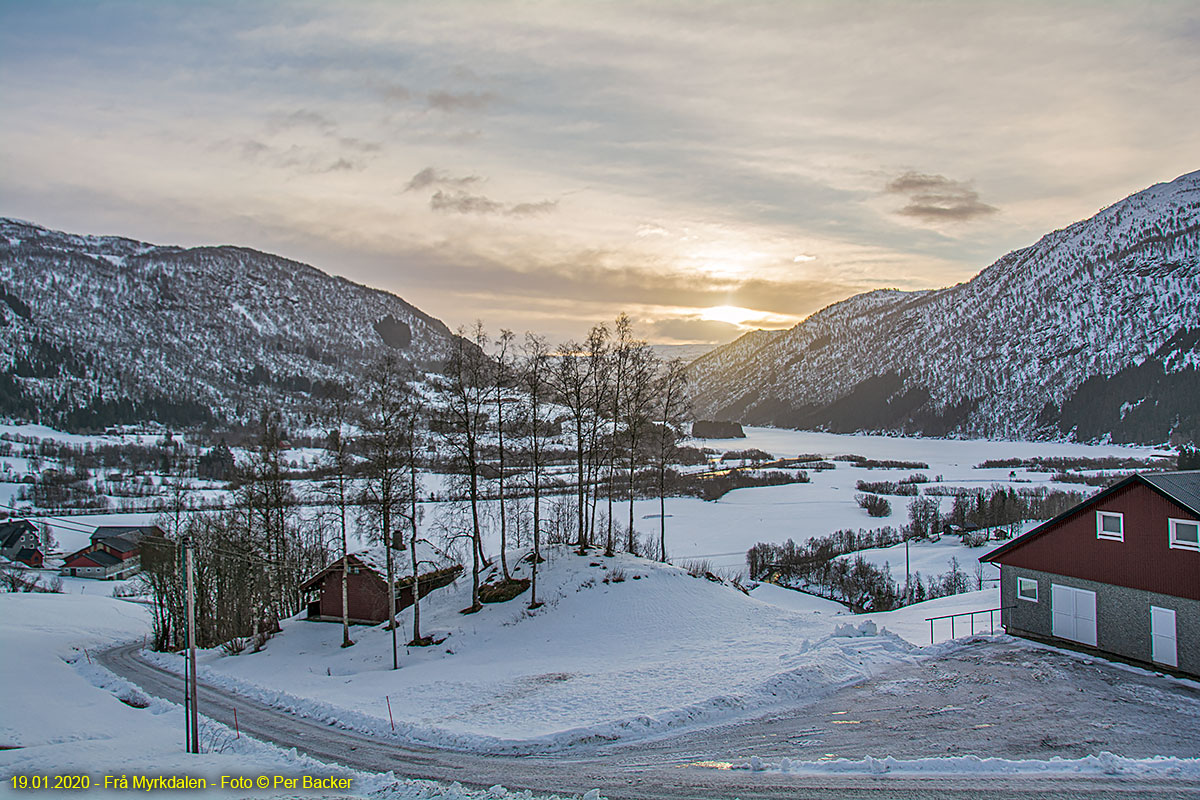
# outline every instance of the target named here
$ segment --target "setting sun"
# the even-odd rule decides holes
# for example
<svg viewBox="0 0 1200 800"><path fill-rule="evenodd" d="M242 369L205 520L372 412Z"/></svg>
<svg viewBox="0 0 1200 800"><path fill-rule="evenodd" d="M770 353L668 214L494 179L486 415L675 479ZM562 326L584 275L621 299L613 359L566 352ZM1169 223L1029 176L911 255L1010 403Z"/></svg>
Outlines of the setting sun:
<svg viewBox="0 0 1200 800"><path fill-rule="evenodd" d="M727 305L709 307L700 314L703 320L723 322L736 325L740 325L751 319L761 316L759 313L745 308Z"/></svg>

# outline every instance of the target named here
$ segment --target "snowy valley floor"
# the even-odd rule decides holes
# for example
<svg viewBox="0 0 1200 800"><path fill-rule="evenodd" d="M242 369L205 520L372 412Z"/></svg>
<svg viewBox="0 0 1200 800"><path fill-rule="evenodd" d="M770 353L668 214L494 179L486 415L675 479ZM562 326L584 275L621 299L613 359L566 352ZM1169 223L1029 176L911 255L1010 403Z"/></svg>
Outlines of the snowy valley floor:
<svg viewBox="0 0 1200 800"><path fill-rule="evenodd" d="M1000 637L978 637L927 647L927 616L995 605L994 590L958 596L887 614L849 616L835 604L765 585L748 597L729 586L628 557L577 556L561 549L543 566L542 589L548 605L530 616L520 599L463 617L465 581L429 596L425 630L447 638L438 648L402 652L402 669L390 671L390 636L382 628L355 627L358 645L342 650L338 625L292 620L261 654L203 655L202 678L220 688L307 716L290 724L281 740L300 753L269 747L211 725L205 739L225 751L192 758L179 752L182 715L176 706L149 697L146 709L119 700L145 701L126 682L91 664L82 649L140 637L148 627L142 607L113 599L78 595L0 595L4 693L2 776L41 772L192 774L329 774L304 753L359 768L354 797L472 797L473 791L394 779L387 770L485 786L498 782L543 793L581 794L597 786L609 797L782 796L798 785L845 786L935 776L945 792L903 795L968 797L971 775L1019 782L1027 791L1069 795L1061 781L1081 779L1182 797L1200 789L1200 686ZM156 664L177 668L178 656L150 656ZM391 701L398 732L391 733L385 697Z"/></svg>

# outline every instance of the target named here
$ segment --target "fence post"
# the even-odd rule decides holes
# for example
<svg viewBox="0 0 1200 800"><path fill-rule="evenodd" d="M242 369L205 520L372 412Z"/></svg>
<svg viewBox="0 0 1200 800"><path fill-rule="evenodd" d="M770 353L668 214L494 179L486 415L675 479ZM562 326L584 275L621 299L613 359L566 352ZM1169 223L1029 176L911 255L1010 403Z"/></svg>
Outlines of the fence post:
<svg viewBox="0 0 1200 800"><path fill-rule="evenodd" d="M930 621L930 644L932 645L934 642L934 619L932 618L928 621Z"/></svg>
<svg viewBox="0 0 1200 800"><path fill-rule="evenodd" d="M955 616L951 616L952 633L951 637L952 641L955 637Z"/></svg>
<svg viewBox="0 0 1200 800"><path fill-rule="evenodd" d="M235 724L235 728L236 738L240 738L240 729L238 725L236 706L233 710L233 720Z"/></svg>
<svg viewBox="0 0 1200 800"><path fill-rule="evenodd" d="M390 696L385 696L389 713L389 718L391 725L391 729L394 733L394 721L390 704Z"/></svg>

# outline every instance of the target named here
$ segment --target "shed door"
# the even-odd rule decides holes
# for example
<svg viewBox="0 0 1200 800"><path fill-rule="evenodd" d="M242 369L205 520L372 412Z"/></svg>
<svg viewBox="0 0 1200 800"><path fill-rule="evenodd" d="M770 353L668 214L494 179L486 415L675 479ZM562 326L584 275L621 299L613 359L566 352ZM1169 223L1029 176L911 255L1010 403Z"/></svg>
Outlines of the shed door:
<svg viewBox="0 0 1200 800"><path fill-rule="evenodd" d="M1177 658L1177 646L1176 619L1174 610L1151 606L1151 629L1152 661L1174 667L1178 667Z"/></svg>
<svg viewBox="0 0 1200 800"><path fill-rule="evenodd" d="M1096 592L1052 584L1051 604L1052 616L1052 635L1092 646L1097 646L1096 605Z"/></svg>

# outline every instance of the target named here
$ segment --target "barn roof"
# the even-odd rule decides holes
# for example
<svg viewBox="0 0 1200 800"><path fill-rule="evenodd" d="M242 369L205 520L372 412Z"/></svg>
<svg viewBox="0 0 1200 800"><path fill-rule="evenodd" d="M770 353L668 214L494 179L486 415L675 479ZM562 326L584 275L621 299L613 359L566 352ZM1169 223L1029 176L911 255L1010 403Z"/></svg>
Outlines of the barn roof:
<svg viewBox="0 0 1200 800"><path fill-rule="evenodd" d="M101 539L93 540L110 547L123 553L128 553L137 550L138 546L136 542L127 538L120 536L114 536Z"/></svg>
<svg viewBox="0 0 1200 800"><path fill-rule="evenodd" d="M7 522L0 524L0 546L6 549L14 547L23 535L37 529L27 520L20 520Z"/></svg>
<svg viewBox="0 0 1200 800"><path fill-rule="evenodd" d="M104 539L121 538L136 543L147 536L154 535L161 535L162 531L155 525L147 526L98 526L89 538L93 541Z"/></svg>
<svg viewBox="0 0 1200 800"><path fill-rule="evenodd" d="M97 566L109 567L121 563L122 560L104 551L94 550L75 554L69 557L63 565L69 567L75 565L82 561L89 561Z"/></svg>
<svg viewBox="0 0 1200 800"><path fill-rule="evenodd" d="M1164 494L1196 515L1200 516L1200 470L1166 473L1160 473L1142 476L1145 480Z"/></svg>
<svg viewBox="0 0 1200 800"><path fill-rule="evenodd" d="M1133 484L1145 485L1200 517L1200 471L1183 471L1168 473L1134 474L1068 509L1061 514L980 557L979 562L994 562L996 558L1042 535L1055 527L1063 520L1088 507Z"/></svg>

